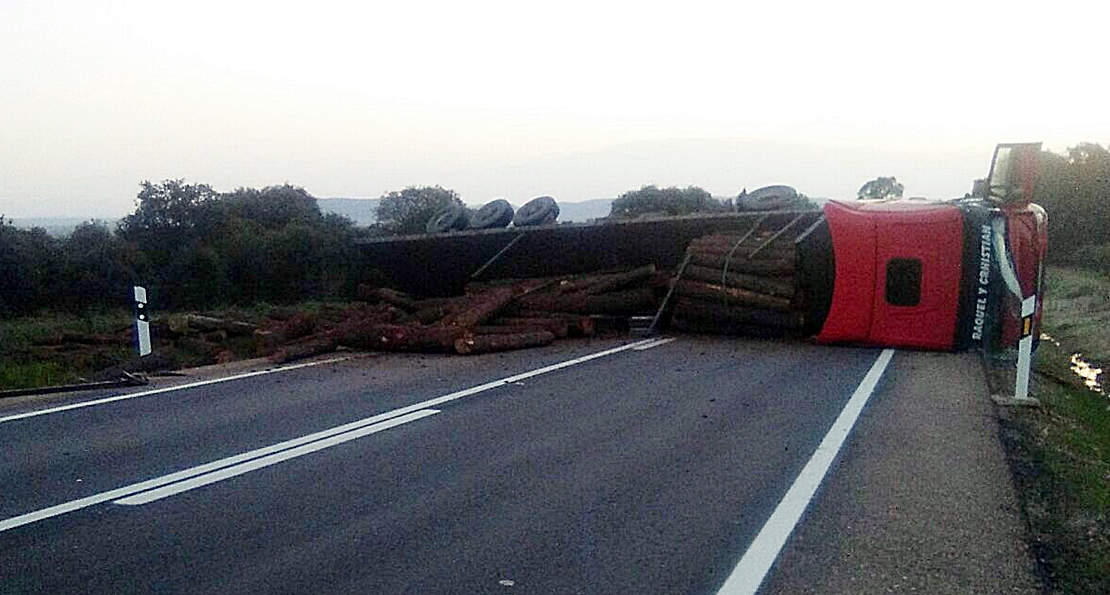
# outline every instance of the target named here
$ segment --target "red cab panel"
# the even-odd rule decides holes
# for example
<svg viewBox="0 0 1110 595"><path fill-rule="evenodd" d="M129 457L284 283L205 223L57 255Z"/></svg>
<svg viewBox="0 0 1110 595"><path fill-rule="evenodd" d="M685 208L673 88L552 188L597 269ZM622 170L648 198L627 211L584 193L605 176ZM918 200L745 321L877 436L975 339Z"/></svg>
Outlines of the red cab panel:
<svg viewBox="0 0 1110 595"><path fill-rule="evenodd" d="M817 338L820 342L852 342L878 345L947 350L954 348L963 268L963 216L956 205L911 201L875 203L828 202L824 209L831 234L835 265L833 296L828 316Z"/></svg>
<svg viewBox="0 0 1110 595"><path fill-rule="evenodd" d="M872 303L875 283L875 221L872 216L844 203L830 201L823 207L832 241L835 266L833 298L828 315L817 337L820 342L866 342L870 336Z"/></svg>

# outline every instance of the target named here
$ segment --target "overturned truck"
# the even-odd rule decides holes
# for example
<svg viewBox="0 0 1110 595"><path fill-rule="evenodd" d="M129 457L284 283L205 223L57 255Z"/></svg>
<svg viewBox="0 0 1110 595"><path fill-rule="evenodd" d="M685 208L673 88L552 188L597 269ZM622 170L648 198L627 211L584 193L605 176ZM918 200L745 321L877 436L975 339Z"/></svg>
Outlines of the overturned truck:
<svg viewBox="0 0 1110 595"><path fill-rule="evenodd" d="M482 321L559 320L649 317L653 327L748 335L807 335L822 343L844 343L942 350L1008 346L1039 327L1040 311L1021 317L1021 300L1041 292L1047 240L1045 211L1031 202L1039 144L1016 144L998 146L986 184L972 196L954 200L829 201L818 211L751 211L636 220L465 231L369 240L360 245L369 264L387 289L440 300L453 298L462 310L484 301L482 294L500 287L500 298ZM529 332L519 327L498 339L478 340L482 351L541 343L523 336L514 341L506 336ZM412 327L461 326L448 316L409 322ZM497 336L497 329L481 323L479 333ZM383 289L363 288L371 302Z"/></svg>

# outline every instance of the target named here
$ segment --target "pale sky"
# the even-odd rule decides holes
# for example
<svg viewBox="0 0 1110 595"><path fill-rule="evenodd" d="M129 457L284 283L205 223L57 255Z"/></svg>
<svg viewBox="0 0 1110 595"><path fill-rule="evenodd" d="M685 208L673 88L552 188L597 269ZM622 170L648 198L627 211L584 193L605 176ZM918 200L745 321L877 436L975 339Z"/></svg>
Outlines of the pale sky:
<svg viewBox="0 0 1110 595"><path fill-rule="evenodd" d="M724 3L720 0L587 2L464 1L315 2L0 0L0 213L12 217L116 217L132 212L140 181L182 178L224 191L289 182L319 197L373 197L411 185L439 184L456 190L472 205L502 196L517 204L544 193L566 201L615 196L645 184L702 186L719 197L771 183L789 183L810 196L851 198L862 183L879 175L896 175L911 196L960 197L986 171L995 142L1040 141L1059 152L1082 141L1110 143L1110 101L1106 38L1110 6L1100 2L859 1Z"/></svg>

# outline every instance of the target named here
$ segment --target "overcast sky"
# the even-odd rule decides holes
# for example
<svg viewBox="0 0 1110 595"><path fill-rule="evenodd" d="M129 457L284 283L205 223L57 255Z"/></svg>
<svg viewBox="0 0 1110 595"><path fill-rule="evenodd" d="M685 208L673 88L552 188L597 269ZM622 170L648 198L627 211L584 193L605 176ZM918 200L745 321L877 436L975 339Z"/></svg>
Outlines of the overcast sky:
<svg viewBox="0 0 1110 595"><path fill-rule="evenodd" d="M1110 6L1099 2L854 1L727 3L715 1L464 1L314 2L0 0L0 213L13 217L45 216L116 217L132 212L139 181L175 178L208 183L221 191L291 182L319 197L373 197L410 185L438 184L458 190L468 204L503 196L518 204L543 193L568 201L613 196L643 184L698 185L722 197L769 183L791 183L810 196L852 197L863 181L881 175L896 175L910 195L943 198L962 195L985 171L995 142L1040 140L1057 152L1082 141L1110 143L1106 32Z"/></svg>

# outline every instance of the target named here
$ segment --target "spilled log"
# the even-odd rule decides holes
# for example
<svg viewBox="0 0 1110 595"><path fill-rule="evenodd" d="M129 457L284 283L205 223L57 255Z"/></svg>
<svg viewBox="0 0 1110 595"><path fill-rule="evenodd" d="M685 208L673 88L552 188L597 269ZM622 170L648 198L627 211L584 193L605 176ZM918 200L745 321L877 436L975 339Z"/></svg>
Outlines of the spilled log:
<svg viewBox="0 0 1110 595"><path fill-rule="evenodd" d="M488 320L505 308L516 296L513 287L503 287L493 289L473 297L469 305L458 313L449 315L442 319L438 324L462 327L469 327L478 325Z"/></svg>
<svg viewBox="0 0 1110 595"><path fill-rule="evenodd" d="M453 349L455 340L462 337L466 332L462 327L443 325L422 326L356 322L344 325L332 331L332 335L340 345L352 348L387 351L448 351Z"/></svg>
<svg viewBox="0 0 1110 595"><path fill-rule="evenodd" d="M453 345L456 352L463 355L477 354L534 347L547 345L554 341L554 335L547 331L523 332L522 333L481 335L469 334L456 340Z"/></svg>
<svg viewBox="0 0 1110 595"><path fill-rule="evenodd" d="M647 287L596 295L589 295L584 292L563 295L533 294L520 298L517 302L522 310L592 314L633 315L651 311L657 305L653 289Z"/></svg>

